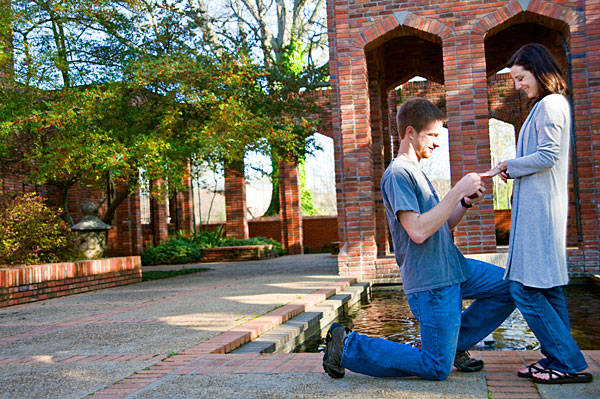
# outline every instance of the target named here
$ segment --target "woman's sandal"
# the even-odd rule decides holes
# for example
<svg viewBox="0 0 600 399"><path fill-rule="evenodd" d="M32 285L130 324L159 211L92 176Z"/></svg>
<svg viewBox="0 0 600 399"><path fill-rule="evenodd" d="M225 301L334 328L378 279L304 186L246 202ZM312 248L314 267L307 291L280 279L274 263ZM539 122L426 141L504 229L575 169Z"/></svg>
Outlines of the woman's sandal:
<svg viewBox="0 0 600 399"><path fill-rule="evenodd" d="M536 372L532 377L532 381L536 383L543 384L557 384L580 383L590 383L593 379L592 374L588 373L564 373L549 369L545 369L540 372ZM536 374L548 374L549 378L547 379L536 377Z"/></svg>
<svg viewBox="0 0 600 399"><path fill-rule="evenodd" d="M541 367L537 362L531 364L526 367L527 371L527 372L518 371L517 375L521 378L530 378L532 377L534 373L543 372L545 368Z"/></svg>

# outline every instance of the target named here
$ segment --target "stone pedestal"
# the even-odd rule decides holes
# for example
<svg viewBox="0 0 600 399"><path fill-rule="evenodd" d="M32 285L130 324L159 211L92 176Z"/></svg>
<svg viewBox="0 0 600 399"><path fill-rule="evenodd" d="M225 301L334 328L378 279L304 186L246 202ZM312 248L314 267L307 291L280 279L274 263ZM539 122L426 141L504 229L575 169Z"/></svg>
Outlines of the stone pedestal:
<svg viewBox="0 0 600 399"><path fill-rule="evenodd" d="M100 231L86 230L82 230L77 232L80 239L79 252L87 259L98 259L103 258L108 248L107 246L108 232L107 230Z"/></svg>
<svg viewBox="0 0 600 399"><path fill-rule="evenodd" d="M80 238L79 251L86 259L96 259L103 258L107 250L108 230L113 227L98 219L97 215L98 210L97 206L91 202L86 202L81 206L84 216L81 221L72 227L72 230L76 232Z"/></svg>

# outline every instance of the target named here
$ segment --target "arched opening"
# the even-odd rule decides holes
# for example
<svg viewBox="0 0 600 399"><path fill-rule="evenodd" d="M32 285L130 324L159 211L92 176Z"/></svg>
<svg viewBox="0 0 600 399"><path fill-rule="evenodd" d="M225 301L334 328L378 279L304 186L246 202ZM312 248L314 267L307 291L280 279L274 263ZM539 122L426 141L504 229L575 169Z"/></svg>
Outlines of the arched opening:
<svg viewBox="0 0 600 399"><path fill-rule="evenodd" d="M307 155L304 164L304 168L303 177L305 190L310 193L314 210L313 215L324 216L337 214L336 197L335 167L334 162L334 146L333 139L320 133L314 133L313 136L318 149L311 154Z"/></svg>
<svg viewBox="0 0 600 399"><path fill-rule="evenodd" d="M211 167L208 165L193 165L191 169L192 179L193 206L194 220L197 228L202 229L208 229L211 224L218 223L224 223L226 219L225 214L224 179L224 172L222 167Z"/></svg>
<svg viewBox="0 0 600 399"><path fill-rule="evenodd" d="M513 125L491 117L489 121L490 147L492 166L503 160L515 158L515 129ZM510 210L511 206L512 180L505 183L496 175L493 179L493 202L494 210Z"/></svg>
<svg viewBox="0 0 600 399"><path fill-rule="evenodd" d="M508 245L511 219L511 201L513 181L509 180L505 184L498 175L492 179L493 205L495 220L496 245L501 247ZM490 118L489 123L490 148L492 165L496 165L499 162L506 159L510 159L515 157L515 127L511 124L495 118Z"/></svg>
<svg viewBox="0 0 600 399"><path fill-rule="evenodd" d="M406 98L414 96L426 97L438 105L445 106L445 96L442 46L440 37L402 25L366 45L365 52L367 67L370 111L370 124L372 143L374 209L375 217L375 238L378 256L384 257L390 254L393 250L389 236L388 227L380 189L380 183L383 173L393 157L398 147L395 119L396 109ZM421 77L420 81L408 81L416 76Z"/></svg>

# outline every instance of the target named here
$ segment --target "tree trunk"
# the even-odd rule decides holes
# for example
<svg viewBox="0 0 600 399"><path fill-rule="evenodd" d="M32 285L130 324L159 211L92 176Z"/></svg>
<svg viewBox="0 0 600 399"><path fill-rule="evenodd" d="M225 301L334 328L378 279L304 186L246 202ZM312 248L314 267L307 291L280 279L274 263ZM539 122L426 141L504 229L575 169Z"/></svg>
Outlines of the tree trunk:
<svg viewBox="0 0 600 399"><path fill-rule="evenodd" d="M102 220L105 223L111 225L117 208L128 196L130 191L130 187L128 184L128 187L118 192L115 197L110 203L106 212Z"/></svg>
<svg viewBox="0 0 600 399"><path fill-rule="evenodd" d="M68 223L70 227L74 226L74 222L70 214L68 207L68 197L69 191L73 184L74 183L60 183L55 185L59 190L59 205L63 211L61 215L61 218Z"/></svg>
<svg viewBox="0 0 600 399"><path fill-rule="evenodd" d="M271 176L272 186L272 191L271 200L269 206L267 210L263 216L271 216L278 215L280 211L279 185L279 172L278 165L277 161L272 159L272 168L273 168Z"/></svg>

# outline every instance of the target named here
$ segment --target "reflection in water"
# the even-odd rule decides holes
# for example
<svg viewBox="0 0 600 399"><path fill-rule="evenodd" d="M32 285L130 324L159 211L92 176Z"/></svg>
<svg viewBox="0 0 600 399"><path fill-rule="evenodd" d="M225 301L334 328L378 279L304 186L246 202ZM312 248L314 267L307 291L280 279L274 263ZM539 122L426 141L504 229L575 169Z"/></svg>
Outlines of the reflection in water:
<svg viewBox="0 0 600 399"><path fill-rule="evenodd" d="M419 325L410 311L405 295L400 287L388 287L382 288L376 287L372 293L372 298L361 304L352 307L349 311L347 316L338 320L343 324L360 333L379 337L416 346L420 345ZM600 290L586 285L573 285L564 288L570 314L572 333L581 349L600 349L600 317L598 313L600 306ZM517 309L511 315L493 334L493 342L482 342L474 349L485 350L525 350L538 349L540 345ZM305 347L299 350L305 352L315 352L323 350L322 341L318 339L312 342L307 342ZM464 307L468 306L471 301L464 301Z"/></svg>

